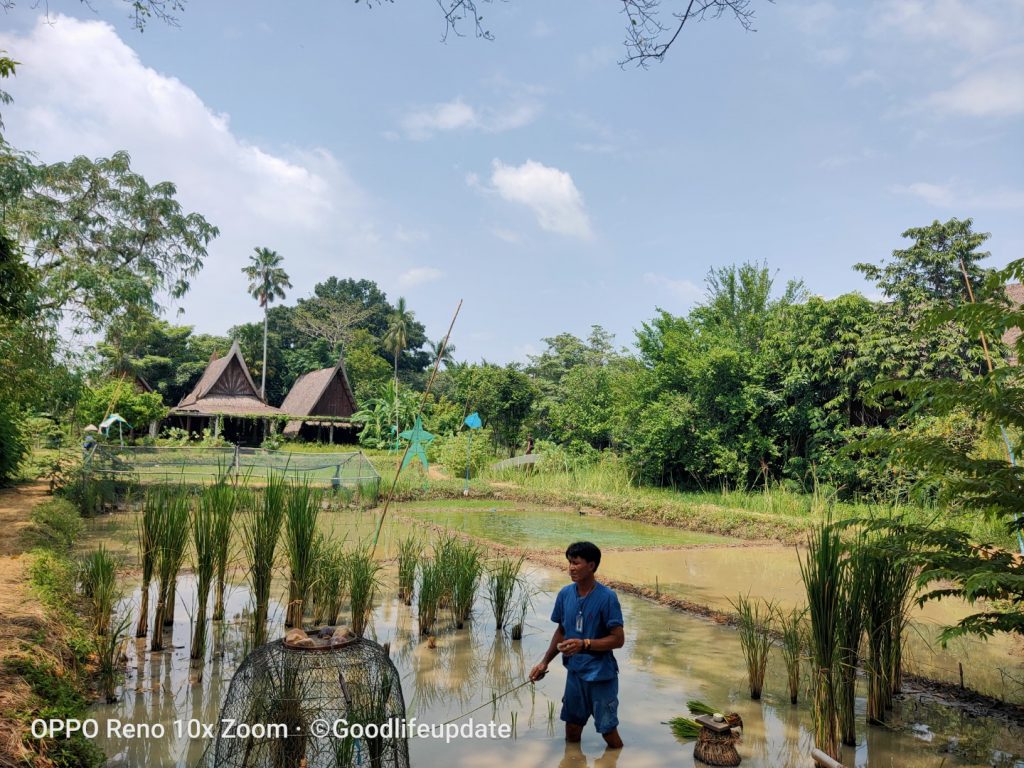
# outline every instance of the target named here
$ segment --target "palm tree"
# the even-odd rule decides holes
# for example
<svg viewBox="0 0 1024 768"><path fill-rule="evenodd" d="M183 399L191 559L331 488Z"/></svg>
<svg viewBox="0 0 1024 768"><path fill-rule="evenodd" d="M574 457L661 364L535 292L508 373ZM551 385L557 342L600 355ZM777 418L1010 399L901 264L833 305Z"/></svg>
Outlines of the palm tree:
<svg viewBox="0 0 1024 768"><path fill-rule="evenodd" d="M395 396L397 402L398 392L398 367L400 355L409 344L409 335L413 321L413 313L407 309L405 297L400 297L394 310L390 315L388 328L383 340L384 345L393 353L394 365ZM398 420L398 410L396 407L396 422L395 426L396 442L399 427Z"/></svg>
<svg viewBox="0 0 1024 768"><path fill-rule="evenodd" d="M427 345L431 356L431 365L436 364L439 357L441 362L446 368L450 368L454 362L453 353L456 347L451 344L446 345L442 351L443 339L436 342L427 341Z"/></svg>
<svg viewBox="0 0 1024 768"><path fill-rule="evenodd" d="M261 372L261 396L265 401L266 397L265 391L267 362L268 313L269 305L275 298L285 299L284 288L292 288L288 275L281 266L283 258L273 250L263 247L254 249L255 253L249 257L251 263L241 269L249 280L248 291L253 298L257 299L264 312L263 347L263 360Z"/></svg>

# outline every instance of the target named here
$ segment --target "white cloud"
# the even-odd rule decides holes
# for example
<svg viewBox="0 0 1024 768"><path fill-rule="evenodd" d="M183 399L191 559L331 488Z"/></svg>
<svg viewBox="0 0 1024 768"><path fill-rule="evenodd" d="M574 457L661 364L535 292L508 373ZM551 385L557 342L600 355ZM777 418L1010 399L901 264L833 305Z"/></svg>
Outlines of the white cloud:
<svg viewBox="0 0 1024 768"><path fill-rule="evenodd" d="M374 263L386 269L377 245L381 240L365 195L337 158L323 148L267 148L236 134L227 115L214 111L186 84L146 66L109 24L52 15L21 36L0 32L0 49L15 51L22 67L8 86L16 101L4 111L8 139L17 147L36 152L41 160L51 162L76 156L105 157L122 148L130 153L133 167L151 183L168 180L176 184L178 200L187 211L197 211L221 229L221 236L211 243L205 268L180 306L189 309L187 321L217 332L256 316L255 304L246 297L240 271L255 246L268 246L282 254L296 290L308 290L316 280L348 267L337 253L374 254Z"/></svg>
<svg viewBox="0 0 1024 768"><path fill-rule="evenodd" d="M590 74L616 65L620 51L606 45L591 48L576 55L575 60L575 69L583 74Z"/></svg>
<svg viewBox="0 0 1024 768"><path fill-rule="evenodd" d="M874 69L868 68L849 76L846 81L847 85L854 88L863 86L872 83L880 83L884 82L883 77Z"/></svg>
<svg viewBox="0 0 1024 768"><path fill-rule="evenodd" d="M674 279L658 273L648 272L643 275L643 282L664 291L687 306L695 304L703 295L703 289L692 281L684 279Z"/></svg>
<svg viewBox="0 0 1024 768"><path fill-rule="evenodd" d="M857 152L833 155L825 158L818 163L818 167L825 170L836 170L880 157L880 153L870 148L864 148Z"/></svg>
<svg viewBox="0 0 1024 768"><path fill-rule="evenodd" d="M968 76L950 88L933 94L928 99L928 104L942 111L977 117L994 117L1009 116L1024 113L1024 73L1014 66L1003 69L996 69Z"/></svg>
<svg viewBox="0 0 1024 768"><path fill-rule="evenodd" d="M821 48L814 51L814 57L816 61L828 65L837 65L845 63L850 59L851 53L849 48L845 46L830 46L832 47Z"/></svg>
<svg viewBox="0 0 1024 768"><path fill-rule="evenodd" d="M510 244L519 244L522 240L521 234L515 231L501 227L494 227L490 230L494 236L503 241Z"/></svg>
<svg viewBox="0 0 1024 768"><path fill-rule="evenodd" d="M983 4L973 6L958 0L883 0L876 4L877 11L871 14L877 27L894 29L908 39L933 44L947 45L976 53L981 53L991 49L1003 34L995 15L987 15L979 9Z"/></svg>
<svg viewBox="0 0 1024 768"><path fill-rule="evenodd" d="M443 276L443 272L437 268L427 267L414 267L400 274L398 278L398 283L400 287L404 289L435 281L439 279Z"/></svg>
<svg viewBox="0 0 1024 768"><path fill-rule="evenodd" d="M430 233L422 229L409 229L399 226L394 233L394 238L397 242L408 245L424 243L430 240Z"/></svg>
<svg viewBox="0 0 1024 768"><path fill-rule="evenodd" d="M955 180L942 184L924 182L917 182L907 185L895 185L891 191L897 194L914 196L933 206L942 208L975 209L1000 209L1007 210L1024 209L1024 190L1002 187L994 187L981 192L976 192L969 188L959 188Z"/></svg>
<svg viewBox="0 0 1024 768"><path fill-rule="evenodd" d="M492 188L505 200L525 205L534 213L541 228L555 233L587 239L593 235L582 197L571 176L568 172L529 159L520 166L506 165L495 158L491 179Z"/></svg>
<svg viewBox="0 0 1024 768"><path fill-rule="evenodd" d="M415 110L404 116L401 121L402 129L407 138L415 140L426 140L438 133L462 130L476 130L488 133L498 133L522 127L534 121L541 111L541 105L533 100L513 100L499 108L477 108L464 102L460 97L450 101Z"/></svg>

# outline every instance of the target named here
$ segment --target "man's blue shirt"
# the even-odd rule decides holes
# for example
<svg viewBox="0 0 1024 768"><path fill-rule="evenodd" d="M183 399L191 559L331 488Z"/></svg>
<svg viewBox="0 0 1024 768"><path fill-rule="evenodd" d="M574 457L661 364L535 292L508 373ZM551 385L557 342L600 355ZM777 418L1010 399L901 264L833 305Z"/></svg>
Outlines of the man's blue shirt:
<svg viewBox="0 0 1024 768"><path fill-rule="evenodd" d="M577 596L576 584L570 584L560 590L550 619L561 625L565 639L598 639L606 637L612 628L624 626L621 607L614 591L600 583L595 583L594 589L582 599ZM618 667L612 651L581 651L568 657L563 656L563 664L583 680L592 682L613 679L618 673ZM577 631L577 620L582 617L582 629Z"/></svg>

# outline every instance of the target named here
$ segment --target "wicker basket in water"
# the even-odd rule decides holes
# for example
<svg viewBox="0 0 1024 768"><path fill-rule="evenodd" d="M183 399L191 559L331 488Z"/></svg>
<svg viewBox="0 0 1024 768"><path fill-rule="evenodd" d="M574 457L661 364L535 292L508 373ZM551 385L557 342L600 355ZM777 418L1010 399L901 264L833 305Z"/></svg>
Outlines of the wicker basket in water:
<svg viewBox="0 0 1024 768"><path fill-rule="evenodd" d="M695 759L706 764L714 766L737 766L741 764L741 759L735 747L738 737L733 734L728 724L714 723L704 716L696 718L702 725L694 751Z"/></svg>

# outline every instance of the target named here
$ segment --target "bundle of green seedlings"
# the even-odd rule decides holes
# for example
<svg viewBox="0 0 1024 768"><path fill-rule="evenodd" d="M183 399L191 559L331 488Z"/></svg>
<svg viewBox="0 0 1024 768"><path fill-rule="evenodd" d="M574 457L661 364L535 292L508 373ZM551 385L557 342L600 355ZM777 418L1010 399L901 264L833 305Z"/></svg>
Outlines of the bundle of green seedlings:
<svg viewBox="0 0 1024 768"><path fill-rule="evenodd" d="M190 658L194 664L205 659L207 638L207 612L211 587L218 572L220 555L226 556L231 530L230 524L235 505L234 488L223 483L218 483L205 488L199 498L192 520L193 560L197 587L197 601Z"/></svg>
<svg viewBox="0 0 1024 768"><path fill-rule="evenodd" d="M433 546L434 560L439 569L442 581L439 608L452 608L454 593L452 575L455 569L455 564L458 558L457 552L459 545L459 539L452 533L447 532L439 534Z"/></svg>
<svg viewBox="0 0 1024 768"><path fill-rule="evenodd" d="M787 612L779 611L777 615L779 633L781 637L781 648L787 674L787 680L790 699L791 704L796 705L799 699L800 669L806 644L806 634L805 621L807 613L807 607L794 608Z"/></svg>
<svg viewBox="0 0 1024 768"><path fill-rule="evenodd" d="M163 628L173 624L173 612L176 599L176 580L187 553L190 530L191 509L189 492L182 486L167 486L157 492L154 513L157 517L154 527L157 537L155 569L158 577L157 603L150 647L152 651L163 650Z"/></svg>
<svg viewBox="0 0 1024 768"><path fill-rule="evenodd" d="M394 713L388 710L394 682L390 674L386 673L377 680L366 674L349 680L349 684L344 687L347 707L346 717L347 723L365 726L387 722ZM368 765L372 767L386 765L386 753L395 743L396 739L384 737L378 733L373 736L365 736L359 740L349 735L334 742L334 755L337 767Z"/></svg>
<svg viewBox="0 0 1024 768"><path fill-rule="evenodd" d="M327 538L321 535L318 540L317 549L319 555L312 592L313 611L314 623L319 626L335 625L338 620L349 579L349 560L343 542Z"/></svg>
<svg viewBox="0 0 1024 768"><path fill-rule="evenodd" d="M319 556L317 548L317 524L322 501L320 492L310 487L308 483L290 484L286 494L285 537L285 548L290 568L289 599L285 623L287 627L302 627L305 608L308 604L314 579L314 573Z"/></svg>
<svg viewBox="0 0 1024 768"><path fill-rule="evenodd" d="M869 562L863 534L858 534L847 544L845 566L838 599L838 621L835 628L836 634L837 655L835 676L837 685L836 697L841 743L850 746L856 746L856 676L859 663L866 613L866 604L871 598L868 590Z"/></svg>
<svg viewBox="0 0 1024 768"><path fill-rule="evenodd" d="M348 555L348 572L351 614L351 630L356 637L362 637L373 609L373 602L380 584L378 575L383 566L374 558L371 546L363 543Z"/></svg>
<svg viewBox="0 0 1024 768"><path fill-rule="evenodd" d="M215 543L214 552L214 609L212 617L214 621L223 621L225 613L225 594L227 565L231 557L231 542L237 510L251 506L251 494L247 491L226 483L218 483L207 490L218 497L214 503L214 522L213 539Z"/></svg>
<svg viewBox="0 0 1024 768"><path fill-rule="evenodd" d="M98 665L97 671L103 696L107 704L111 704L117 701L116 689L122 675L122 667L121 660L131 629L132 615L128 612L118 618L111 614L108 623L108 630L105 634L95 636L94 642Z"/></svg>
<svg viewBox="0 0 1024 768"><path fill-rule="evenodd" d="M679 716L671 719L667 723L676 737L685 741L697 739L702 728L701 724L692 719Z"/></svg>
<svg viewBox="0 0 1024 768"><path fill-rule="evenodd" d="M452 606L456 627L462 630L466 620L470 617L478 586L483 572L482 550L477 544L459 541L453 551L454 558L451 564L452 569L450 577L452 596Z"/></svg>
<svg viewBox="0 0 1024 768"><path fill-rule="evenodd" d="M79 569L79 581L81 592L88 602L92 619L94 635L99 636L107 635L112 610L121 595L117 582L117 562L104 545L100 544L98 548L82 559Z"/></svg>
<svg viewBox="0 0 1024 768"><path fill-rule="evenodd" d="M879 539L867 543L867 563L864 589L867 596L865 611L868 652L867 669L868 679L867 717L869 723L880 724L886 721L886 712L892 708L893 695L902 689L902 656L903 638L916 590L917 569L906 558L895 553Z"/></svg>
<svg viewBox="0 0 1024 768"><path fill-rule="evenodd" d="M501 557L494 561L488 570L487 599L491 606L495 619L497 629L502 629L519 608L526 600L525 588L520 576L525 556L517 557Z"/></svg>
<svg viewBox="0 0 1024 768"><path fill-rule="evenodd" d="M427 559L420 563L419 573L420 577L418 595L417 606L419 629L421 635L430 635L433 631L444 589L444 576L441 564L435 559Z"/></svg>
<svg viewBox="0 0 1024 768"><path fill-rule="evenodd" d="M286 510L287 483L283 477L271 473L262 492L243 513L242 539L249 566L249 581L253 604L249 640L252 649L265 643L267 639L267 622L275 558L283 520Z"/></svg>
<svg viewBox="0 0 1024 768"><path fill-rule="evenodd" d="M139 550L139 560L142 572L141 600L138 621L135 632L136 638L144 638L148 632L149 604L151 584L159 554L159 543L162 537L159 527L165 519L162 507L167 490L165 486L153 486L148 489L144 497L139 518L137 520L137 538Z"/></svg>
<svg viewBox="0 0 1024 768"><path fill-rule="evenodd" d="M415 582L417 567L423 551L423 545L416 533L412 533L398 542L398 597L407 605L411 605Z"/></svg>
<svg viewBox="0 0 1024 768"><path fill-rule="evenodd" d="M811 532L805 557L800 558L801 575L807 595L810 620L809 647L812 660L812 720L815 746L835 760L840 759L839 723L834 675L836 663L839 656L839 638L835 627L839 625L846 567L843 545L837 530L830 524L823 523Z"/></svg>
<svg viewBox="0 0 1024 768"><path fill-rule="evenodd" d="M729 601L739 614L739 628L740 641L747 668L750 694L752 699L759 700L761 696L768 659L773 642L771 634L771 620L775 610L775 603L752 600L740 594L736 602Z"/></svg>

